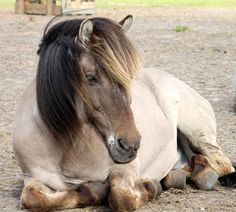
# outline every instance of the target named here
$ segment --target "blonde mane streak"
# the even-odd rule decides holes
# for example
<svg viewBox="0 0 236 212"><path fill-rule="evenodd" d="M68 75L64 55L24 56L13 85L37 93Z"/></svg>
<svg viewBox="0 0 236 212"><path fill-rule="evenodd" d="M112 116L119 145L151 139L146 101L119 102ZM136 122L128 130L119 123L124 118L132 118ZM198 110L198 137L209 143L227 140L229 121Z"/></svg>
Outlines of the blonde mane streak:
<svg viewBox="0 0 236 212"><path fill-rule="evenodd" d="M95 44L91 46L93 53L100 65L102 65L105 71L106 71L111 75L114 80L121 84L122 87L126 90L130 90L131 81L139 71L141 68L140 57L136 50L126 37L123 34L123 39L119 37L120 38L110 35L113 42L108 42L104 39L101 39L95 36L94 37Z"/></svg>

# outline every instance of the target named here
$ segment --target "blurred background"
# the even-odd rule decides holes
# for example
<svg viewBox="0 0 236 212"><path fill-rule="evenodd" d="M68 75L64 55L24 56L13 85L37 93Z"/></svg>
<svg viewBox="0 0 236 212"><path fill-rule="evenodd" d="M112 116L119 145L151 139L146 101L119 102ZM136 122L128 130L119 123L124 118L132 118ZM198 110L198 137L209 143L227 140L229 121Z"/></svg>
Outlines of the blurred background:
<svg viewBox="0 0 236 212"><path fill-rule="evenodd" d="M189 6L200 7L205 6L203 7L210 6L215 6L219 7L224 6L231 7L236 6L236 1L234 0L96 0L96 7L99 8L117 8L138 7L150 7L171 6ZM16 1L14 0L1 0L0 2L0 6L3 7L14 7L14 5ZM61 1L57 0L57 4L61 5Z"/></svg>

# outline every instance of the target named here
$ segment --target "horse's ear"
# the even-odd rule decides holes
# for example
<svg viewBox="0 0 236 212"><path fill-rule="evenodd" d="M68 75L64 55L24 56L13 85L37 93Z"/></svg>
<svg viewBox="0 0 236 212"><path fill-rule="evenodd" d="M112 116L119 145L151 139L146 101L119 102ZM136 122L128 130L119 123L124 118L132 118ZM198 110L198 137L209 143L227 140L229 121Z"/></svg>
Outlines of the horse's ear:
<svg viewBox="0 0 236 212"><path fill-rule="evenodd" d="M126 17L119 22L118 23L122 26L125 31L128 31L131 26L133 22L133 16L131 15L127 15Z"/></svg>
<svg viewBox="0 0 236 212"><path fill-rule="evenodd" d="M83 45L87 46L87 45L89 42L91 38L93 31L93 23L91 19L87 19L82 22L80 26L79 33L76 38L77 42L79 38L79 40Z"/></svg>

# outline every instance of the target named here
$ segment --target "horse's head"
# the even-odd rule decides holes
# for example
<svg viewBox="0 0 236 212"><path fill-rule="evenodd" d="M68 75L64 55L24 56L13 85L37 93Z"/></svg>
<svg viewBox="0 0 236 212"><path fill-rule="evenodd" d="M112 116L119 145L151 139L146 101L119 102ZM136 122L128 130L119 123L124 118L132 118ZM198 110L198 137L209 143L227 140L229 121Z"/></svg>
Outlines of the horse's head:
<svg viewBox="0 0 236 212"><path fill-rule="evenodd" d="M116 23L106 18L95 18L81 21L75 20L64 22L58 25L53 26L45 35L40 51L40 59L37 77L37 97L39 110L44 121L53 134L57 137L73 137L73 132L84 123L88 123L95 128L97 132L101 135L105 143L109 153L114 162L119 163L126 163L131 161L136 157L137 151L140 145L140 135L135 125L133 115L130 107L131 101L130 88L131 80L139 68L139 60L137 52L124 33L130 26L132 22L132 16L128 16L120 22ZM79 23L79 27L75 25Z"/></svg>
<svg viewBox="0 0 236 212"><path fill-rule="evenodd" d="M129 88L132 76L136 70L131 69L137 69L137 61L131 61L137 59L135 51L129 42L125 35L125 31L129 26L132 20L130 15L120 22L122 25L116 24L109 20L103 20L99 19L83 21L80 27L79 33L76 38L76 42L83 46L84 50L81 54L79 63L82 71L82 78L80 92L86 104L86 114L89 121L97 130L102 136L105 142L111 157L116 162L121 163L125 163L129 162L135 158L140 144L140 135L135 125L133 115L130 107L131 99Z"/></svg>

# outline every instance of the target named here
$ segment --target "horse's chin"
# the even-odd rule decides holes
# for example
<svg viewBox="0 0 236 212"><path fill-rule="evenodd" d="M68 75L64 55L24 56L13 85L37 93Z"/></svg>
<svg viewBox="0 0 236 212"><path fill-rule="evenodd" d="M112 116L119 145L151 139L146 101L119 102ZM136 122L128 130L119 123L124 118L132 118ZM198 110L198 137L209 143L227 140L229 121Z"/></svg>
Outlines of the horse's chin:
<svg viewBox="0 0 236 212"><path fill-rule="evenodd" d="M112 158L114 163L119 164L124 164L132 162L135 158L136 159L137 156L134 156L134 157L126 159L120 158Z"/></svg>
<svg viewBox="0 0 236 212"><path fill-rule="evenodd" d="M127 154L120 152L119 149L115 148L108 148L109 150L110 157L111 157L114 163L120 164L124 164L132 162L135 158L136 160L137 154L133 154L131 155L127 153Z"/></svg>

